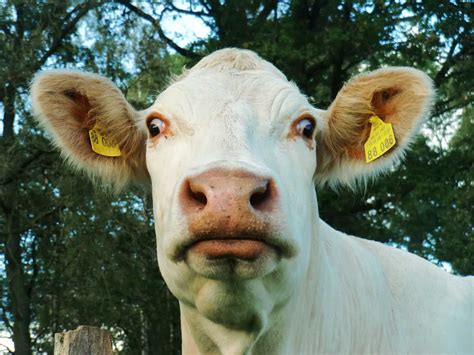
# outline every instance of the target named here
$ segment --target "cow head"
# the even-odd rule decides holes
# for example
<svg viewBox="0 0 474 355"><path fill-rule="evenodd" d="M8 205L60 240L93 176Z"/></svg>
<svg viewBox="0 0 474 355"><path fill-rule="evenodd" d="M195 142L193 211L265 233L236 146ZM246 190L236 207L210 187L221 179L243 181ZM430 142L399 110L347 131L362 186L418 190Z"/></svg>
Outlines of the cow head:
<svg viewBox="0 0 474 355"><path fill-rule="evenodd" d="M311 255L321 242L317 231L318 213L314 182L351 184L365 179L387 168L402 155L430 105L432 90L429 78L418 70L407 68L388 68L357 76L344 86L328 110L313 108L305 96L279 70L250 51L227 49L213 53L176 79L156 100L150 108L139 112L134 110L111 82L97 75L57 70L40 73L33 82L31 93L35 112L65 156L74 165L96 177L120 186L130 180L151 178L156 229L159 265L166 282L185 310L202 314L213 322L234 327L262 327L268 314L286 302L300 287L308 269ZM382 157L369 164L364 160L364 144L370 133L369 118L374 115L393 125L397 145ZM91 148L89 130L98 122L107 138L119 145L122 156L108 157L96 154Z"/></svg>

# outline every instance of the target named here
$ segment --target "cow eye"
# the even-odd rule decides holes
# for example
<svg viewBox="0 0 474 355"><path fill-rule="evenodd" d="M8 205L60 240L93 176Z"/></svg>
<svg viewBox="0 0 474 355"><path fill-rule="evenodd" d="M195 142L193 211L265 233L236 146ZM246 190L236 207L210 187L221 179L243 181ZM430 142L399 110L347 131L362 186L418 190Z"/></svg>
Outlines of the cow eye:
<svg viewBox="0 0 474 355"><path fill-rule="evenodd" d="M315 123L313 119L311 118L303 118L296 123L295 127L297 134L307 139L308 139L312 140L315 127Z"/></svg>
<svg viewBox="0 0 474 355"><path fill-rule="evenodd" d="M147 123L149 132L151 137L155 137L161 133L165 130L166 126L165 122L159 118L153 117L155 118L150 118Z"/></svg>

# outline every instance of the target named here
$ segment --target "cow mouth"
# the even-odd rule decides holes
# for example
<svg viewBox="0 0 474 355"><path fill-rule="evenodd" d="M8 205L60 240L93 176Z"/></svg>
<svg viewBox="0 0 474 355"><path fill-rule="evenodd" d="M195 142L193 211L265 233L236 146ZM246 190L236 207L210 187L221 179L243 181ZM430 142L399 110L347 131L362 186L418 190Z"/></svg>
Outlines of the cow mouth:
<svg viewBox="0 0 474 355"><path fill-rule="evenodd" d="M278 236L264 234L264 235L257 234L243 235L239 234L233 235L227 235L223 236L211 235L195 235L176 247L174 254L175 261L186 259L186 255L190 252L204 257L207 259L216 259L233 258L248 261L255 261L260 257L270 252L282 257L290 258L297 254L297 249L292 241Z"/></svg>
<svg viewBox="0 0 474 355"><path fill-rule="evenodd" d="M274 248L278 255L282 253L277 248L270 245L261 240L249 239L207 239L205 240L201 240L194 243L189 246L188 250L201 255L209 259L232 258L241 259L249 261L255 260L258 258L270 248Z"/></svg>
<svg viewBox="0 0 474 355"><path fill-rule="evenodd" d="M268 235L243 235L209 235L191 239L182 250L182 260L196 273L207 279L222 280L247 280L265 276L277 268L281 261L286 256L290 256L295 252L288 243L282 243L280 238L268 237Z"/></svg>

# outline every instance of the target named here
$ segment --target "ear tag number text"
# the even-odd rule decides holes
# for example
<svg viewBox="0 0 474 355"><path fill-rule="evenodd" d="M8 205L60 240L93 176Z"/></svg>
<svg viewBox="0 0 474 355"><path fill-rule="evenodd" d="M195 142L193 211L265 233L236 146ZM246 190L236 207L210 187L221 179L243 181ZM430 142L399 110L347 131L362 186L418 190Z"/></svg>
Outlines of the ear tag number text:
<svg viewBox="0 0 474 355"><path fill-rule="evenodd" d="M369 122L371 123L371 129L369 137L367 141L364 145L365 155L366 162L369 163L382 156L390 150L396 143L395 137L391 123L386 123L379 117L374 115L369 118Z"/></svg>
<svg viewBox="0 0 474 355"><path fill-rule="evenodd" d="M121 156L121 152L119 146L105 134L103 129L96 123L93 128L89 132L89 136L91 144L92 150L97 154L109 157L114 157Z"/></svg>

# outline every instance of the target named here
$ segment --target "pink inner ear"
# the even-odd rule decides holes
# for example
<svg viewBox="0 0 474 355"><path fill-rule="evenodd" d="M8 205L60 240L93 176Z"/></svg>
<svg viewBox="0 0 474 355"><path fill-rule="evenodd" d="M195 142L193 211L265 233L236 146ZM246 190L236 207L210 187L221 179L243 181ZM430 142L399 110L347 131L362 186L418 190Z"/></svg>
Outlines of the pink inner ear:
<svg viewBox="0 0 474 355"><path fill-rule="evenodd" d="M81 94L75 91L68 91L63 93L67 97L72 101L68 108L71 115L76 121L79 125L79 128L90 130L95 124L95 118L90 114L91 106L87 96Z"/></svg>
<svg viewBox="0 0 474 355"><path fill-rule="evenodd" d="M347 151L349 157L355 159L360 160L364 160L365 158L365 153L363 149L358 149L359 148L355 149L349 149L348 152Z"/></svg>

